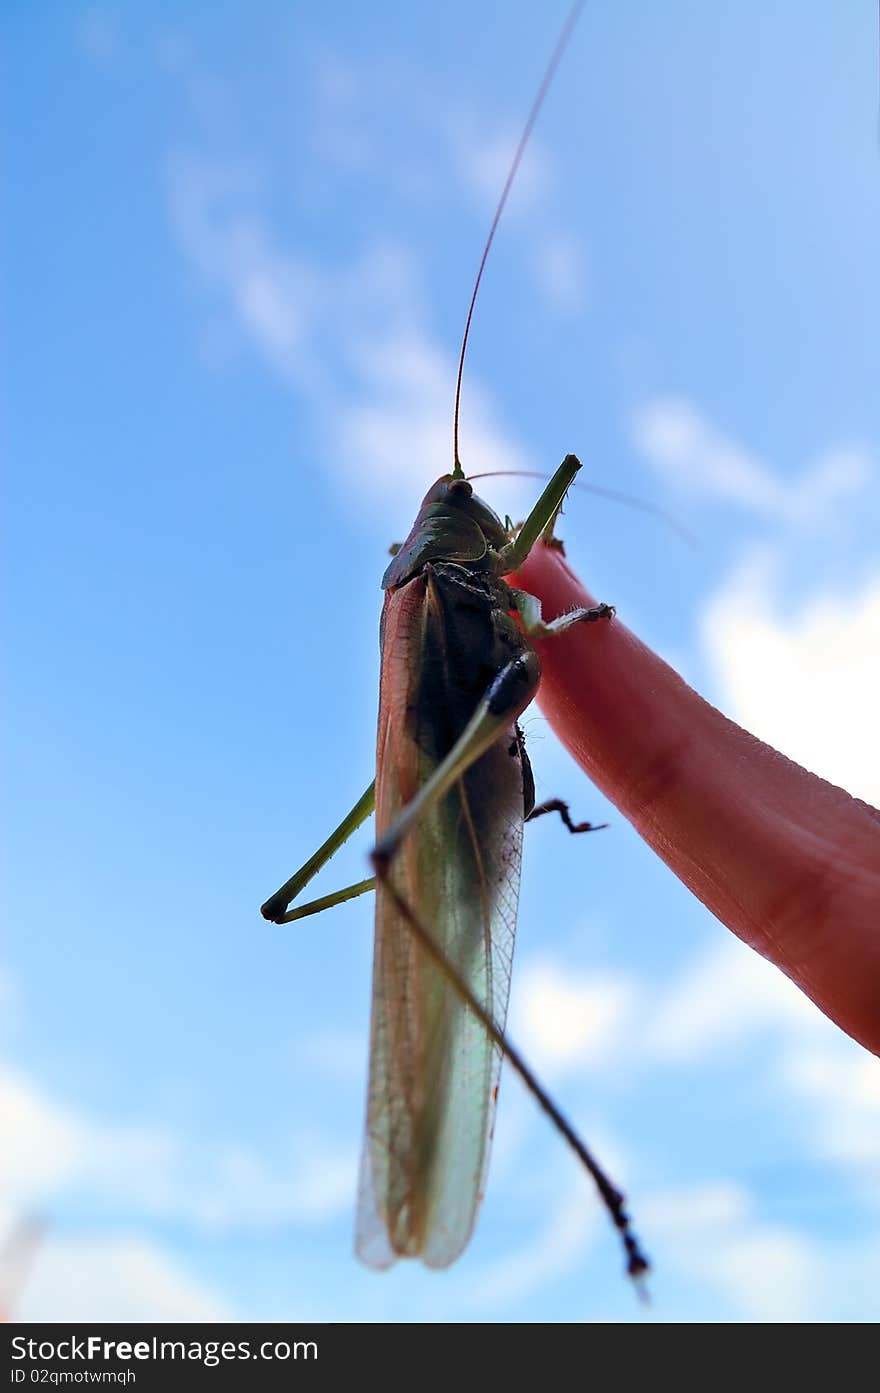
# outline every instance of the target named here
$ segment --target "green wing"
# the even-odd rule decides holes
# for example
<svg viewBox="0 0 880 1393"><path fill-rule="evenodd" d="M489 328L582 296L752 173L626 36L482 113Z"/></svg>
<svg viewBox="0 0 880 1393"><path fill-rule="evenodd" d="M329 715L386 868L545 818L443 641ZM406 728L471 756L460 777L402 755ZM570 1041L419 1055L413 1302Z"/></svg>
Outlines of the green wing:
<svg viewBox="0 0 880 1393"><path fill-rule="evenodd" d="M431 1267L445 1267L457 1257L470 1238L482 1196L497 1093L501 1055L440 970L418 947L404 917L381 886L377 893L370 1070L357 1232L357 1253L371 1266L385 1267L400 1256L418 1256ZM518 900L523 812L523 770L514 724L508 733L483 755L445 799L424 817L402 846L391 868L395 889L428 929L502 1029L506 1015ZM386 597L377 769L377 836L391 823L447 752L506 653L499 653L490 610L476 602L472 588L455 585L454 567L436 568Z"/></svg>

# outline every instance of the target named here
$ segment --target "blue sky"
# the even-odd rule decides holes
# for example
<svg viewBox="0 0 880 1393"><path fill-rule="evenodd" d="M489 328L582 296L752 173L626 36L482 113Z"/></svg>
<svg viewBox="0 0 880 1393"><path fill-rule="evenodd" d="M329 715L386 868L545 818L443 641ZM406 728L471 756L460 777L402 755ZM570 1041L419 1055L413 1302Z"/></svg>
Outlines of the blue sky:
<svg viewBox="0 0 880 1393"><path fill-rule="evenodd" d="M454 362L473 274L497 190L565 7L191 3L5 7L6 101L16 138L8 157L6 435L11 510L9 907L0 963L0 1227L39 1215L46 1225L17 1307L29 1319L860 1320L876 1318L880 1262L880 1068L696 903L569 761L536 711L525 722L539 789L611 829L576 845L547 820L528 830L511 1031L626 1188L655 1271L649 1312L637 1305L588 1186L513 1077L504 1077L486 1205L468 1253L443 1275L406 1265L379 1277L355 1264L352 1234L365 1075L372 923L366 900L287 930L264 925L256 907L328 832L369 781L374 742L381 570L429 483L450 464ZM569 555L592 589L724 711L802 763L874 803L880 802L875 709L880 643L878 330L880 302L876 12L873 3L727 6L589 4L545 109L496 245L475 323L462 412L465 467L551 469L572 449L593 481L664 507L699 539L694 549L648 516L575 494L564 519ZM537 484L497 479L483 489L500 511L521 512ZM362 875L368 832L325 873L324 890Z"/></svg>

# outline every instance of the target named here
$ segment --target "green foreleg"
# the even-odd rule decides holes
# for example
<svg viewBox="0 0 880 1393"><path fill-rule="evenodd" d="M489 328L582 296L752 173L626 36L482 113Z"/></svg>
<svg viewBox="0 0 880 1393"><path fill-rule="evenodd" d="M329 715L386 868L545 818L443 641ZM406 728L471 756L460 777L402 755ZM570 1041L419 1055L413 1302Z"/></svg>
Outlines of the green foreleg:
<svg viewBox="0 0 880 1393"><path fill-rule="evenodd" d="M528 592L512 589L511 593L517 610L521 617L526 634L533 639L538 639L557 636L578 623L595 622L612 618L615 613L614 607L604 603L591 607L579 607L549 622L543 621L540 600Z"/></svg>
<svg viewBox="0 0 880 1393"><path fill-rule="evenodd" d="M563 503L566 493L581 465L576 456L570 454L566 456L523 524L516 537L500 550L500 576L517 570L525 561L540 536L552 527Z"/></svg>

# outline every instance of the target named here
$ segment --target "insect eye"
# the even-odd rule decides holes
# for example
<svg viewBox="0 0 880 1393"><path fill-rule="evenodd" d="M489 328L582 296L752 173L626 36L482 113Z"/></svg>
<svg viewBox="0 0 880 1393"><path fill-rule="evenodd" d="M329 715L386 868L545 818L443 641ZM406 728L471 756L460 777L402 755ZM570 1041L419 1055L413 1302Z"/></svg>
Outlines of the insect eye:
<svg viewBox="0 0 880 1393"><path fill-rule="evenodd" d="M473 486L467 479L455 479L449 483L449 492L457 494L468 498L472 496L473 492Z"/></svg>

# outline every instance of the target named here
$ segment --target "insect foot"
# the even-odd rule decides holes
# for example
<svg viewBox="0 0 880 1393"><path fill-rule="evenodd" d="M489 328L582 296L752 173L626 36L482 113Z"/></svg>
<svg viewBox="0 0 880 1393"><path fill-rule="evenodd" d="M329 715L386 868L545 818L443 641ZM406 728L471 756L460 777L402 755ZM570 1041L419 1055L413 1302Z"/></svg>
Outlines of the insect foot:
<svg viewBox="0 0 880 1393"><path fill-rule="evenodd" d="M571 834L575 834L606 829L609 824L594 824L587 822L574 823L571 818L568 804L557 798L546 801L534 807L526 819L527 823L549 813L557 812L565 826Z"/></svg>
<svg viewBox="0 0 880 1393"><path fill-rule="evenodd" d="M604 603L598 605L591 608L582 610L578 612L578 620L581 622L595 622L603 620L609 620L617 615L615 606Z"/></svg>

